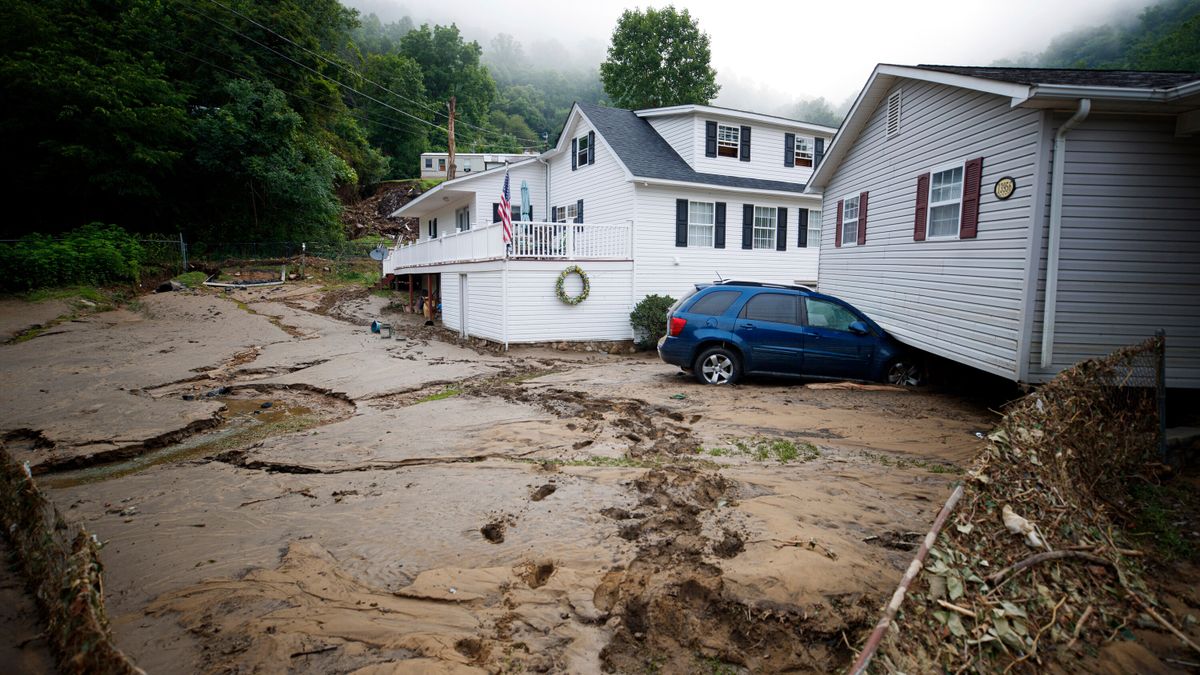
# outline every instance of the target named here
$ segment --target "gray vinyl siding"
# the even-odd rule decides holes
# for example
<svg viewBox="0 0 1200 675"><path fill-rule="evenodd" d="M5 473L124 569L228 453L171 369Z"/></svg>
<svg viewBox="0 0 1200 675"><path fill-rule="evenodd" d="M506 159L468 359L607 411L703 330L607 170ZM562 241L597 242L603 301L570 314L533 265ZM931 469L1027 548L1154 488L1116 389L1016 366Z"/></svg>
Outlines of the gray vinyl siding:
<svg viewBox="0 0 1200 675"><path fill-rule="evenodd" d="M1044 306L1046 238L1044 234L1030 356L1030 381L1043 381L1072 364L1151 337L1156 329L1166 329L1168 386L1200 388L1200 217L1200 139L1175 137L1174 117L1114 117L1094 115L1069 133L1064 180L1063 216L1053 360L1049 368L1040 367Z"/></svg>
<svg viewBox="0 0 1200 675"><path fill-rule="evenodd" d="M1024 281L1042 115L1041 111L1011 108L1008 98L930 83L902 79L895 88L902 90L901 132L885 139L886 97L876 109L824 192L824 215L819 274L819 289L849 301L906 344L1003 376L1017 378ZM978 238L913 241L917 176L983 156ZM834 247L837 202L865 191L869 193L866 245ZM1000 176L1013 176L1018 187L1011 199L1001 201L992 194L991 187Z"/></svg>

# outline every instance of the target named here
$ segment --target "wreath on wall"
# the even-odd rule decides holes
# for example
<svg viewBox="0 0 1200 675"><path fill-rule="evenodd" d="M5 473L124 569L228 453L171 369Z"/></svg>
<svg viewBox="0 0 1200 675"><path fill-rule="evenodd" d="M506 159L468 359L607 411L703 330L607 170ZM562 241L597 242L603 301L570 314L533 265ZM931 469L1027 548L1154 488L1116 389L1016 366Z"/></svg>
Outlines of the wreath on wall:
<svg viewBox="0 0 1200 675"><path fill-rule="evenodd" d="M556 284L556 294L559 300L568 305L577 305L583 302L588 296L590 292L590 281L588 276L578 265L572 265L563 270L558 277ZM582 282L582 291L574 297L567 295L564 287L566 279L573 274L578 275Z"/></svg>

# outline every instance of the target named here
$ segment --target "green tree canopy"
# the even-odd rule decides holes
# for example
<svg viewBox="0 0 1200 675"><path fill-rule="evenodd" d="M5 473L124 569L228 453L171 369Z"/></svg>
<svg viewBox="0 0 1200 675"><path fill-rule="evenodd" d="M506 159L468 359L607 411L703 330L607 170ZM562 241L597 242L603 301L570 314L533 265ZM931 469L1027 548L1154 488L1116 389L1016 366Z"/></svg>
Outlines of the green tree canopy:
<svg viewBox="0 0 1200 675"><path fill-rule="evenodd" d="M419 64L422 71L426 95L437 106L445 106L451 96L457 97L457 118L477 127L482 127L487 123L490 109L496 95L496 85L487 68L479 62L483 50L477 42L466 42L456 25L445 26L425 24L404 35L401 41L401 53ZM442 132L433 129L431 139L433 147L445 148L446 139ZM459 135L469 137L473 132L464 126ZM445 116L439 118L439 124L445 124Z"/></svg>
<svg viewBox="0 0 1200 675"><path fill-rule="evenodd" d="M688 104L706 104L717 95L719 88L715 81L716 74L710 63L709 36L702 31L686 9L678 11L671 5L663 9L627 10L621 16L613 33L607 59L599 68L605 90L616 105L632 109Z"/></svg>

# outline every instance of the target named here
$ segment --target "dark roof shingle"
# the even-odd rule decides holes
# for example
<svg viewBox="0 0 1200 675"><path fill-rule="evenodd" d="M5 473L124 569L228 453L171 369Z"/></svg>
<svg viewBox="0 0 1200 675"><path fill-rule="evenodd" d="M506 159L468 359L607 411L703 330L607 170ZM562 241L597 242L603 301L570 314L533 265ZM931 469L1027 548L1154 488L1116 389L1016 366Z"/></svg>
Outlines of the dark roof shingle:
<svg viewBox="0 0 1200 675"><path fill-rule="evenodd" d="M697 172L657 133L650 123L629 110L579 103L580 108L634 177L642 178L677 181L737 188L768 190L801 193L805 188L804 184Z"/></svg>
<svg viewBox="0 0 1200 675"><path fill-rule="evenodd" d="M1027 85L1050 85L1095 86L1143 89L1169 88L1200 80L1200 73L1111 70L1099 70L1031 68L984 67L934 65L923 64L916 67L921 69Z"/></svg>

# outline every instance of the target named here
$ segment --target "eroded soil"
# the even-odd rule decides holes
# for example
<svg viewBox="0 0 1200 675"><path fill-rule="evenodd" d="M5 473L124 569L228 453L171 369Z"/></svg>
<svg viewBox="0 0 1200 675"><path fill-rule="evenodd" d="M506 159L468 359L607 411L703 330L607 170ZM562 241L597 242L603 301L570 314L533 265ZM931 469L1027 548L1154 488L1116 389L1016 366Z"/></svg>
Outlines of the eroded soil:
<svg viewBox="0 0 1200 675"><path fill-rule="evenodd" d="M650 355L622 356L519 348L500 355L453 344L412 317L389 315L398 337L384 340L366 329L387 301L355 291L330 294L311 287L150 295L139 312L108 312L63 325L61 332L0 348L4 443L34 469L60 506L103 539L108 607L120 646L150 672L826 672L843 668L907 565L914 532L924 532L993 419L985 407L931 391L810 387L794 382L753 382L734 388L703 388Z"/></svg>

